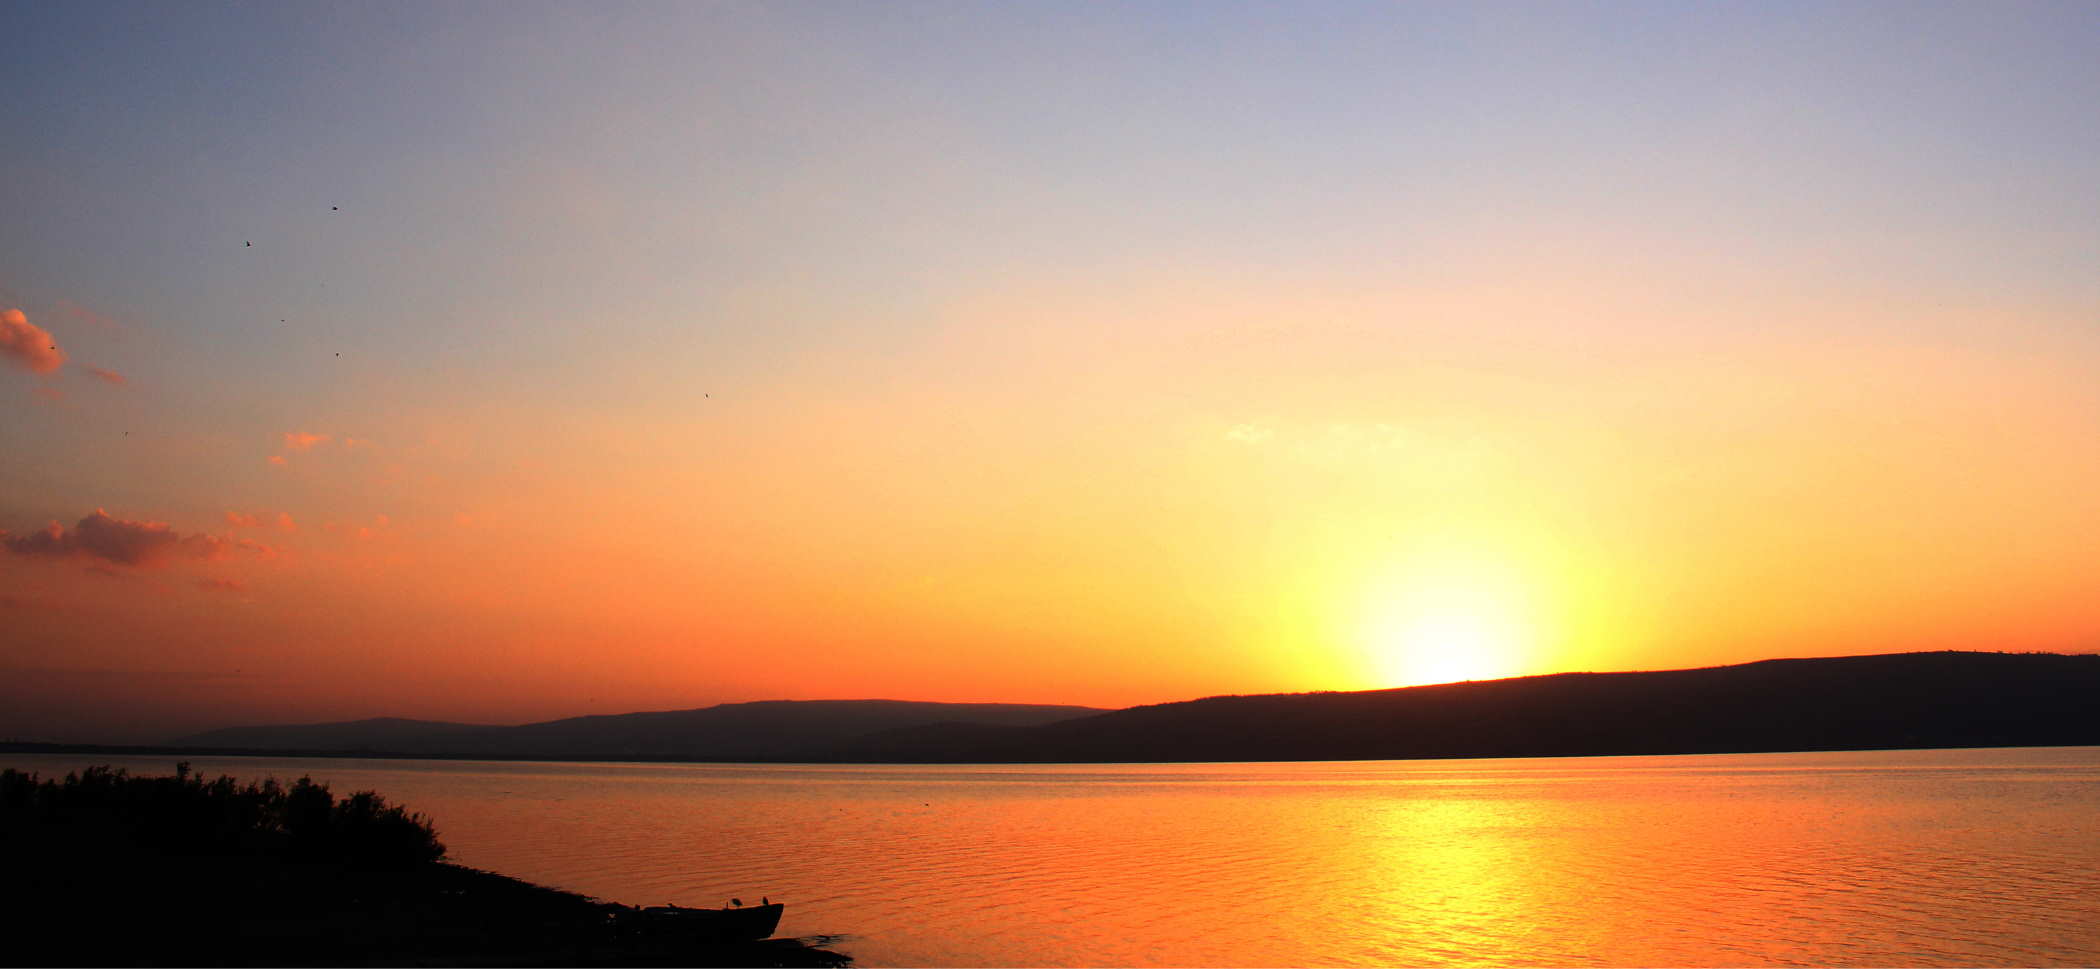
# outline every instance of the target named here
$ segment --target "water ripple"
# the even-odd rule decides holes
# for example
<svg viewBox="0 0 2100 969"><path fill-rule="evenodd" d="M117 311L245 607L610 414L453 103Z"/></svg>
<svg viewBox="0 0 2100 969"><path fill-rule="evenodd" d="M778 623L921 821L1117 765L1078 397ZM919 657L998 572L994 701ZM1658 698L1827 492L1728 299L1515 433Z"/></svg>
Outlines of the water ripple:
<svg viewBox="0 0 2100 969"><path fill-rule="evenodd" d="M783 934L852 933L835 944L867 965L1325 965L2092 965L2100 960L2100 748L1539 760L1047 767L983 767L522 764L230 759L197 767L244 777L313 775L344 789L374 788L435 818L456 860L624 902L713 905L765 895L789 903ZM80 764L24 755L15 766L58 773ZM133 770L166 770L167 764L141 758Z"/></svg>

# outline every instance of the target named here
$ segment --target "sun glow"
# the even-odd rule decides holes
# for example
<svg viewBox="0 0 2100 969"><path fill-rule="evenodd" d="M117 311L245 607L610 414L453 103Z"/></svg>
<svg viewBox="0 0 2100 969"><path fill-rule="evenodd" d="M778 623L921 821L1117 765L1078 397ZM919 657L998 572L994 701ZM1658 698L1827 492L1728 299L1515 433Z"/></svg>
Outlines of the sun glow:
<svg viewBox="0 0 2100 969"><path fill-rule="evenodd" d="M1501 678L1524 674L1538 637L1519 584L1490 570L1450 569L1438 574L1417 576L1393 584L1374 597L1365 632L1367 657L1374 676L1382 685L1399 686Z"/></svg>

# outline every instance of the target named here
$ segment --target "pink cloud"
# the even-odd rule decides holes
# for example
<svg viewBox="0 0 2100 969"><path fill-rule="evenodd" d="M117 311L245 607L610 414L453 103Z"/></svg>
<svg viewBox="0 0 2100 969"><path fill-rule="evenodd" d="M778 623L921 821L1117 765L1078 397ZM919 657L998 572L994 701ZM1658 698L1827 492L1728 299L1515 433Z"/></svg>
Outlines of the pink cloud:
<svg viewBox="0 0 2100 969"><path fill-rule="evenodd" d="M276 526L281 530L288 532L292 532L297 531L297 526L289 513L284 512L280 512L276 519Z"/></svg>
<svg viewBox="0 0 2100 969"><path fill-rule="evenodd" d="M18 536L0 533L0 548L17 555L33 558L68 559L85 558L95 563L91 568L101 567L100 562L140 567L155 566L176 558L218 559L236 550L253 552L267 557L276 555L276 549L257 542L224 538L206 533L178 534L166 523L117 519L99 508L67 530L54 520L41 530Z"/></svg>
<svg viewBox="0 0 2100 969"><path fill-rule="evenodd" d="M80 366L82 370L106 382L116 385L124 385L128 379L118 372L81 364Z"/></svg>
<svg viewBox="0 0 2100 969"><path fill-rule="evenodd" d="M66 299L60 299L54 305L54 309L62 318L119 336L129 336L129 328L109 317Z"/></svg>
<svg viewBox="0 0 2100 969"><path fill-rule="evenodd" d="M305 451L330 440L330 435L299 431L285 432L282 436L283 444L288 451Z"/></svg>
<svg viewBox="0 0 2100 969"><path fill-rule="evenodd" d="M270 464L281 467L286 466L288 462L284 456L280 455L272 455L267 459Z"/></svg>
<svg viewBox="0 0 2100 969"><path fill-rule="evenodd" d="M265 558L275 557L279 552L275 547L253 540L224 537L205 533L195 533L182 538L179 550L184 557L208 560L223 559L235 551L250 552Z"/></svg>
<svg viewBox="0 0 2100 969"><path fill-rule="evenodd" d="M66 359L66 354L56 346L55 338L48 332L30 323L22 310L12 308L0 311L0 357L14 361L34 373L48 373L59 368Z"/></svg>
<svg viewBox="0 0 2100 969"><path fill-rule="evenodd" d="M255 527L259 524L256 515L238 513L233 511L227 511L224 518L230 527Z"/></svg>

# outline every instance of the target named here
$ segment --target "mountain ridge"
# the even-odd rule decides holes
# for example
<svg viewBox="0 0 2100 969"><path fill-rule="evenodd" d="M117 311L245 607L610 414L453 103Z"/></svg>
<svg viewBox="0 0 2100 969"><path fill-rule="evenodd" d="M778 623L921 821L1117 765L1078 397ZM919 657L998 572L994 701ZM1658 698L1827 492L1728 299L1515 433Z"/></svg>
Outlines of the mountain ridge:
<svg viewBox="0 0 2100 969"><path fill-rule="evenodd" d="M577 717L509 728L386 719L349 723L436 724L423 736L401 727L386 744L355 751L280 743L298 731L347 725L229 729L182 738L187 746L403 756L539 759L803 762L1005 763L1393 759L1743 752L1792 750L2100 744L2100 654L1944 652L1764 660L1683 670L1563 673L1364 691L1221 695L1113 710L1047 705L925 703L918 701L753 701L688 710Z"/></svg>
<svg viewBox="0 0 2100 969"><path fill-rule="evenodd" d="M965 703L872 699L864 700L758 700L679 710L587 715L509 726L381 718L328 723L231 727L176 738L170 747L434 756L484 756L542 759L730 760L744 758L776 758L800 749L839 743L870 732L943 722L1032 725L1102 712L1100 708L1064 705Z"/></svg>

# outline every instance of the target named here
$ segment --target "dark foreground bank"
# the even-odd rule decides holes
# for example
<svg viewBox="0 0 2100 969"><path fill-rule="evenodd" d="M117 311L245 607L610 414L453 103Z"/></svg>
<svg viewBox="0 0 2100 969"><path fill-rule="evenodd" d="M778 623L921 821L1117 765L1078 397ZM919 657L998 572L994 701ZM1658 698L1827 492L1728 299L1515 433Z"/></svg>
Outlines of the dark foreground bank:
<svg viewBox="0 0 2100 969"><path fill-rule="evenodd" d="M12 948L32 961L76 965L329 965L846 966L850 958L798 939L723 944L699 941L688 930L623 906L443 862L443 848L428 821L367 791L338 799L323 785L205 781L181 769L174 777L139 777L99 767L57 781L11 770L0 772L0 849L6 853Z"/></svg>

